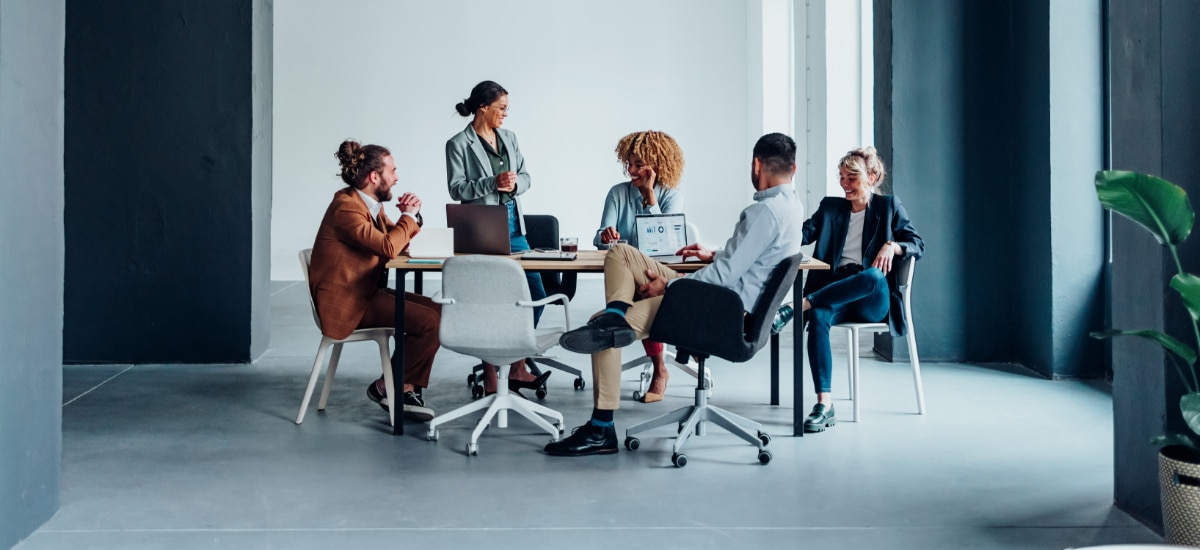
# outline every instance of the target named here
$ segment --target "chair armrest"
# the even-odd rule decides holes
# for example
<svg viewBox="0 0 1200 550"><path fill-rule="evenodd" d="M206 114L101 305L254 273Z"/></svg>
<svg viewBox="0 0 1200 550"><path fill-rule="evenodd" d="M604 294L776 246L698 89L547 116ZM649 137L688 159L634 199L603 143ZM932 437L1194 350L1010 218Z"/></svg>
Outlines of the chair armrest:
<svg viewBox="0 0 1200 550"><path fill-rule="evenodd" d="M520 301L516 302L516 306L527 307L534 307L541 306L556 302L560 302L564 307L565 328L569 331L571 327L569 317L569 298L565 295L561 293L556 293L540 300L532 301Z"/></svg>
<svg viewBox="0 0 1200 550"><path fill-rule="evenodd" d="M565 294L557 293L535 301L519 301L515 304L522 307L533 307L542 306L556 302L560 302L565 306L569 304L569 300Z"/></svg>
<svg viewBox="0 0 1200 550"><path fill-rule="evenodd" d="M452 298L445 298L441 297L441 293L442 292L438 291L431 297L431 301L443 305L454 304L455 300Z"/></svg>
<svg viewBox="0 0 1200 550"><path fill-rule="evenodd" d="M722 356L735 352L745 347L745 311L739 295L728 288L689 279L681 279L670 284L656 315L649 335L651 339L676 346L685 350L698 353Z"/></svg>

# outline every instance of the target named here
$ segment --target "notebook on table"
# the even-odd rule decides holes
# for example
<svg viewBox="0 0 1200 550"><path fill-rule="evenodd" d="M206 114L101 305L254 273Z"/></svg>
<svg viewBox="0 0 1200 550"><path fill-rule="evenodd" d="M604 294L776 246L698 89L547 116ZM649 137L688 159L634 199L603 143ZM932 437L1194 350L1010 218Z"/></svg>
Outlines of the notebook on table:
<svg viewBox="0 0 1200 550"><path fill-rule="evenodd" d="M462 204L446 204L447 226L453 229L453 252L463 254L480 254L507 255L511 253L508 223L508 208L502 205Z"/></svg>
<svg viewBox="0 0 1200 550"><path fill-rule="evenodd" d="M687 245L686 222L685 215L680 212L670 214L660 214L638 215L635 220L635 230L637 234L637 246L640 251L659 262L670 264L675 263L683 263L685 258L674 253Z"/></svg>

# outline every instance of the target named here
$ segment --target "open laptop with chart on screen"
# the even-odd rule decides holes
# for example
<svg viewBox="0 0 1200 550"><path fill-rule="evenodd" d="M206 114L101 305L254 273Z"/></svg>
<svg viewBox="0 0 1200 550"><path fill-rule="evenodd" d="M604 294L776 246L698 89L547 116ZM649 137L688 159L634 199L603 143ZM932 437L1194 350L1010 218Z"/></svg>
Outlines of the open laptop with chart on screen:
<svg viewBox="0 0 1200 550"><path fill-rule="evenodd" d="M680 249L687 245L687 235L685 215L681 213L638 215L635 220L635 230L637 234L637 247L641 252L662 263L682 263L685 259L675 254Z"/></svg>

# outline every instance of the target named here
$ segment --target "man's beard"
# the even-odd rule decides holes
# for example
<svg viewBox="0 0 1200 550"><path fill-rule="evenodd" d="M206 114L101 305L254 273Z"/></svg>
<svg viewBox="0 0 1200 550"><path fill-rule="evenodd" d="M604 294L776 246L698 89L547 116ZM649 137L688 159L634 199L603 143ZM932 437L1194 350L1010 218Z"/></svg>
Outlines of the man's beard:
<svg viewBox="0 0 1200 550"><path fill-rule="evenodd" d="M386 203L392 199L392 194L390 189L381 189L377 190L375 194L378 201L382 203Z"/></svg>

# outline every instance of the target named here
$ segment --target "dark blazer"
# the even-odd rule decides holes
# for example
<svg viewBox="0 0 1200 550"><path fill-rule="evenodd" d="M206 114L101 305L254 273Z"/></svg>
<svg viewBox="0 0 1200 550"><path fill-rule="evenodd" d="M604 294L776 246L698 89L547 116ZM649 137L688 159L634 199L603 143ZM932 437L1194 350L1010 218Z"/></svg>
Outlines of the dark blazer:
<svg viewBox="0 0 1200 550"><path fill-rule="evenodd" d="M924 241L917 233L899 199L891 195L873 195L868 205L864 220L863 235L864 267L868 267L886 242L891 241L900 245L904 251L902 257L920 258L924 252ZM817 243L812 256L836 268L845 245L852 205L847 199L839 197L826 197L821 202L816 212L803 225L803 244ZM894 268L886 277L890 292L888 323L892 336L905 336L904 313ZM806 296L828 285L833 276L833 270L811 270L808 275L803 291Z"/></svg>

